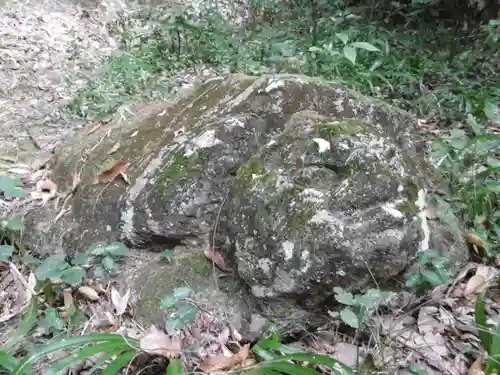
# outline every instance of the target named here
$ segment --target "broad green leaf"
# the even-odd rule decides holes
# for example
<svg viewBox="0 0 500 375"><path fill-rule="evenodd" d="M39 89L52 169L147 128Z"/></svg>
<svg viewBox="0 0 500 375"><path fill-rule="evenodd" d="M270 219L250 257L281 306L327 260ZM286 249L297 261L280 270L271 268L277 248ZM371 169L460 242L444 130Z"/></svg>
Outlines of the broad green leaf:
<svg viewBox="0 0 500 375"><path fill-rule="evenodd" d="M22 184L19 178L15 178L8 176L2 175L0 178L0 191L3 191L6 196L11 197L18 198L22 198L26 196L25 192L22 188Z"/></svg>
<svg viewBox="0 0 500 375"><path fill-rule="evenodd" d="M81 283L85 275L85 271L81 268L76 266L67 269L62 272L61 277L66 283L73 286Z"/></svg>
<svg viewBox="0 0 500 375"><path fill-rule="evenodd" d="M17 231L24 229L24 222L22 218L14 218L6 220L6 224L5 227L10 230Z"/></svg>
<svg viewBox="0 0 500 375"><path fill-rule="evenodd" d="M340 303L351 306L355 304L355 300L352 294L353 293L349 293L343 292L335 295L335 299Z"/></svg>
<svg viewBox="0 0 500 375"><path fill-rule="evenodd" d="M165 329L167 333L171 334L180 331L185 326L185 322L181 319L177 317L171 317L173 318L166 319L165 322Z"/></svg>
<svg viewBox="0 0 500 375"><path fill-rule="evenodd" d="M180 359L170 359L167 369L167 375L182 375L182 364Z"/></svg>
<svg viewBox="0 0 500 375"><path fill-rule="evenodd" d="M336 37L342 41L344 45L348 43L349 38L348 34L344 33L335 33Z"/></svg>
<svg viewBox="0 0 500 375"><path fill-rule="evenodd" d="M102 279L106 276L106 272L103 267L99 265L100 266L96 266L93 270L94 277L98 279Z"/></svg>
<svg viewBox="0 0 500 375"><path fill-rule="evenodd" d="M478 331L478 335L484 348L486 352L490 353L492 342L492 336L490 330L490 326L486 322L486 315L484 302L485 292L479 294L476 300L475 309L475 324Z"/></svg>
<svg viewBox="0 0 500 375"><path fill-rule="evenodd" d="M107 243L102 241L100 241L92 244L89 248L88 253L95 256L100 256L104 255L105 251L105 247L107 246Z"/></svg>
<svg viewBox="0 0 500 375"><path fill-rule="evenodd" d="M340 317L343 322L353 328L359 328L359 321L357 316L352 310L348 309L345 309L340 312Z"/></svg>
<svg viewBox="0 0 500 375"><path fill-rule="evenodd" d="M13 251L13 247L10 245L0 245L0 261L7 261L12 255Z"/></svg>
<svg viewBox="0 0 500 375"><path fill-rule="evenodd" d="M102 259L101 263L104 269L108 271L114 270L115 266L115 263L112 257L110 256L106 256Z"/></svg>
<svg viewBox="0 0 500 375"><path fill-rule="evenodd" d="M65 269L69 268L69 264L66 261L64 256L60 255L54 255L46 259L39 265L35 271L35 275L38 280L44 280L53 277L60 277Z"/></svg>
<svg viewBox="0 0 500 375"><path fill-rule="evenodd" d="M491 120L496 121L500 120L500 111L498 105L494 103L490 102L486 102L484 105L484 113L488 120Z"/></svg>
<svg viewBox="0 0 500 375"><path fill-rule="evenodd" d="M194 321L196 318L198 310L196 306L192 304L188 303L179 306L177 311L177 315L182 321L186 323L190 321Z"/></svg>
<svg viewBox="0 0 500 375"><path fill-rule="evenodd" d="M84 266L89 264L89 254L85 253L79 253L72 259L72 263L76 265Z"/></svg>
<svg viewBox="0 0 500 375"><path fill-rule="evenodd" d="M26 252L21 258L21 260L23 264L28 266L33 265L37 266L41 264L42 262L31 254L32 253Z"/></svg>
<svg viewBox="0 0 500 375"><path fill-rule="evenodd" d="M345 45L343 49L343 54L345 58L346 58L354 64L356 63L357 52L356 49L348 45Z"/></svg>
<svg viewBox="0 0 500 375"><path fill-rule="evenodd" d="M363 49L368 51L375 52L380 52L380 50L378 48L371 44L366 42L353 42L349 45L355 48Z"/></svg>
<svg viewBox="0 0 500 375"><path fill-rule="evenodd" d="M113 242L104 247L104 252L112 256L125 256L133 254L131 252L123 243L119 242Z"/></svg>
<svg viewBox="0 0 500 375"><path fill-rule="evenodd" d="M62 331L65 327L65 325L64 321L60 318L58 311L54 308L47 308L45 311L45 315L41 322L40 323L40 327L41 327L47 330L53 329L57 331Z"/></svg>
<svg viewBox="0 0 500 375"><path fill-rule="evenodd" d="M428 269L421 272L422 278L429 283L434 286L442 285L446 281L441 272L439 272L435 270Z"/></svg>
<svg viewBox="0 0 500 375"><path fill-rule="evenodd" d="M164 259L169 260L173 255L173 251L168 249L164 250L161 254L161 257Z"/></svg>
<svg viewBox="0 0 500 375"><path fill-rule="evenodd" d="M172 295L165 296L161 301L160 304L160 308L165 309L171 308L172 307L178 302L188 297L192 292L191 288L185 287L180 287L175 289Z"/></svg>

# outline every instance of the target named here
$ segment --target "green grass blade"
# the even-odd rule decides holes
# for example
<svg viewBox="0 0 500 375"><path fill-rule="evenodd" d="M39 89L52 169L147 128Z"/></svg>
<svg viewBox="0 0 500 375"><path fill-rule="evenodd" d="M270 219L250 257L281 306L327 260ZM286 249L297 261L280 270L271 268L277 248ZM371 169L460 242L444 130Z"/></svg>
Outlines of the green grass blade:
<svg viewBox="0 0 500 375"><path fill-rule="evenodd" d="M486 367L485 371L485 375L487 375L494 371L498 372L500 369L500 365L499 361L500 357L500 324L497 324L496 330L493 337L491 347L489 352L488 350L488 358Z"/></svg>
<svg viewBox="0 0 500 375"><path fill-rule="evenodd" d="M301 351L297 349L286 345L282 344L278 341L270 339L265 339L263 338L258 341L257 345L261 348L267 350L275 350L280 352L284 354L291 354L298 353Z"/></svg>
<svg viewBox="0 0 500 375"><path fill-rule="evenodd" d="M275 354L270 351L264 349L257 344L256 344L252 347L252 351L259 357L266 361L272 360L279 357L279 355Z"/></svg>
<svg viewBox="0 0 500 375"><path fill-rule="evenodd" d="M182 375L182 364L180 359L170 359L169 366L168 364L167 371L167 375Z"/></svg>
<svg viewBox="0 0 500 375"><path fill-rule="evenodd" d="M285 362L279 362L270 364L264 362L262 368L266 368L274 370L291 375L320 375L320 373L313 369L299 365L291 363Z"/></svg>
<svg viewBox="0 0 500 375"><path fill-rule="evenodd" d="M116 375L119 371L122 368L129 362L133 359L137 352L133 351L128 351L123 353L122 353L112 362L102 371L101 375Z"/></svg>
<svg viewBox="0 0 500 375"><path fill-rule="evenodd" d="M20 361L11 355L11 354L4 350L0 350L0 368L10 371L8 372L12 372L14 368L18 365Z"/></svg>
<svg viewBox="0 0 500 375"><path fill-rule="evenodd" d="M104 342L114 343L115 345L119 345L124 342L129 343L135 347L139 347L137 340L129 338L125 339L123 336L114 334L89 334L82 336L77 336L66 339L59 342L43 346L33 353L25 358L14 370L12 375L21 375L29 365L34 363L46 355L61 349L68 349L75 346Z"/></svg>
<svg viewBox="0 0 500 375"><path fill-rule="evenodd" d="M486 352L490 353L492 342L492 336L489 328L486 322L486 314L484 304L485 291L484 293L479 294L476 301L475 310L475 322L479 337L484 348Z"/></svg>
<svg viewBox="0 0 500 375"><path fill-rule="evenodd" d="M281 356L262 363L267 367L268 367L276 363L291 361L298 361L309 362L315 364L319 364L324 365L330 368L334 373L338 374L347 375L354 374L354 371L344 364L339 361L335 360L329 356L325 355L316 354L310 353L296 353L291 355Z"/></svg>
<svg viewBox="0 0 500 375"><path fill-rule="evenodd" d="M61 371L78 363L87 358L98 355L102 353L111 353L111 356L120 353L129 348L129 345L124 343L118 346L115 342L104 342L98 344L89 346L82 349L75 353L71 356L60 361L53 367L49 369L46 375L56 375Z"/></svg>
<svg viewBox="0 0 500 375"><path fill-rule="evenodd" d="M27 337L28 333L35 327L38 321L38 308L39 310L38 302L36 298L32 298L32 299L25 314L22 317L18 327L6 345L7 349L12 350L20 343L19 339Z"/></svg>

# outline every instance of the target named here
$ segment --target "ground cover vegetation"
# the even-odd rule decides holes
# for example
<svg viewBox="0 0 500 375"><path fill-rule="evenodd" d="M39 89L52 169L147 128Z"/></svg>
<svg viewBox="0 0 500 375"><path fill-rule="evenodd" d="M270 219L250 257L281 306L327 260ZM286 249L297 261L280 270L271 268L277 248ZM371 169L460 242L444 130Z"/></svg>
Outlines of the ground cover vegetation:
<svg viewBox="0 0 500 375"><path fill-rule="evenodd" d="M430 147L429 156L450 180L447 191L441 192L441 210L455 212L468 227L467 236L479 261L489 264L500 256L500 219L498 174L500 170L500 114L498 104L500 100L500 21L494 12L486 17L460 3L430 0L396 3L368 1L357 2L310 0L283 1L275 0L250 0L239 22L224 16L224 6L210 0L198 8L165 6L144 7L133 13L124 13L108 29L121 40L119 48L67 105L66 110L73 115L88 118L105 116L130 103L167 97L179 89L179 77L202 75L204 71L219 73L236 72L259 74L274 72L299 73L334 80L367 95L383 99L416 115ZM5 218L3 224L4 243L0 248L0 260L17 259L34 272L37 280L28 280L31 290L36 294L10 342L0 352L0 367L7 374L29 374L36 362L59 350L81 348L75 354L50 365L50 374L69 368L90 357L104 353L93 368L103 374L115 374L142 353L167 357L163 372L174 375L182 372L178 344L160 332L153 332L141 340L123 335L97 333L79 336L72 333L86 320L68 292L72 287L89 300L101 298L84 283L86 271L96 267L103 276L118 271L121 258L130 254L120 243L99 244L73 260L56 256L41 261L8 238L23 225L15 219ZM357 373L374 369L350 369L327 356L301 352L282 343L278 333L251 344L256 361L248 364L245 371L310 375L325 372L339 374ZM337 290L336 299L346 307L339 316L343 322L358 333L369 328L364 319L376 306L373 301L383 294L375 289L356 296ZM477 300L475 317L482 344L489 354L485 372L497 371L500 346L497 322L486 322L483 296ZM410 288L426 283L434 286L448 282L444 261L431 252L422 255L422 271L409 281ZM177 311L166 324L180 327L194 319L193 305L184 303L190 293L188 287L164 298L161 306ZM250 356L249 344L227 360L202 365L202 370L239 370ZM19 196L19 181L1 178L0 188L6 195ZM31 344L22 339L35 327L42 327L44 335ZM113 305L116 311L125 311L128 297L114 294ZM66 315L62 317L58 306L62 300ZM153 343L162 346L161 353L151 347ZM169 253L167 249L162 257L168 262Z"/></svg>

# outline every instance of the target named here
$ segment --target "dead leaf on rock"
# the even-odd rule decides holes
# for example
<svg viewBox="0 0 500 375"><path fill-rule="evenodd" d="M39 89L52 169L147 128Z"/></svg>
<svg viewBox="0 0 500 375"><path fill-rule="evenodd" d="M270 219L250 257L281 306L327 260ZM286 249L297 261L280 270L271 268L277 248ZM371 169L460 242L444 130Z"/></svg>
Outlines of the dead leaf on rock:
<svg viewBox="0 0 500 375"><path fill-rule="evenodd" d="M78 292L84 297L92 301L96 301L100 299L99 295L98 294L93 288L86 286L82 286L78 288Z"/></svg>
<svg viewBox="0 0 500 375"><path fill-rule="evenodd" d="M70 310L74 305L74 303L72 295L68 292L63 292L63 299L64 303L65 311L70 311Z"/></svg>
<svg viewBox="0 0 500 375"><path fill-rule="evenodd" d="M112 167L111 168L104 171L98 175L95 179L94 184L105 184L109 183L113 181L119 176L125 173L128 168L131 165L122 160L120 160Z"/></svg>
<svg viewBox="0 0 500 375"><path fill-rule="evenodd" d="M246 344L240 348L239 352L230 356L215 356L209 357L198 367L204 372L209 373L219 371L241 368L246 360L249 356L250 352L250 344Z"/></svg>
<svg viewBox="0 0 500 375"><path fill-rule="evenodd" d="M46 179L37 182L35 189L30 195L35 199L41 199L43 205L47 203L50 200L56 197L58 189L56 184L52 180Z"/></svg>
<svg viewBox="0 0 500 375"><path fill-rule="evenodd" d="M117 142L108 152L107 154L110 155L116 152L120 147L120 142Z"/></svg>
<svg viewBox="0 0 500 375"><path fill-rule="evenodd" d="M126 311L130 295L130 289L128 289L126 293L122 296L120 294L113 286L111 289L111 299L116 311L116 315L120 316L121 315Z"/></svg>
<svg viewBox="0 0 500 375"><path fill-rule="evenodd" d="M224 260L222 256L218 250L212 247L206 247L204 251L204 255L222 270L226 272L231 272L232 270L231 268L227 267Z"/></svg>
<svg viewBox="0 0 500 375"><path fill-rule="evenodd" d="M480 293L484 288L485 284L485 280L483 276L481 275L476 274L470 278L466 285L464 293L466 295Z"/></svg>
<svg viewBox="0 0 500 375"><path fill-rule="evenodd" d="M474 361L468 371L468 375L484 375L483 356L481 355Z"/></svg>
<svg viewBox="0 0 500 375"><path fill-rule="evenodd" d="M167 358L173 358L180 357L182 344L180 337L174 337L172 338L163 332L159 330L154 326L151 326L149 331L144 337L140 339L140 349L145 352L151 354L160 355Z"/></svg>

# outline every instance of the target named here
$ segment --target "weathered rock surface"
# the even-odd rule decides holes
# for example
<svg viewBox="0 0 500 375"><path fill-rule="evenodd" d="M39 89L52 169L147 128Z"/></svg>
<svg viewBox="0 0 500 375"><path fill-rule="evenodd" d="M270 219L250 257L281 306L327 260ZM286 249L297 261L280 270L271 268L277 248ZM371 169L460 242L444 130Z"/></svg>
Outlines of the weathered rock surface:
<svg viewBox="0 0 500 375"><path fill-rule="evenodd" d="M426 190L439 175L424 160L422 151L415 146L415 121L410 115L381 102L358 95L339 85L302 76L278 75L260 78L235 75L208 81L196 89L184 92L168 102L143 107L131 118L126 119L122 114L90 134L86 133L57 149L52 176L61 191L70 191L74 171L80 173L81 183L70 203L71 211L53 224L57 211L49 206L29 214L25 243L46 253L61 252L72 253L84 251L95 241L122 240L138 252L182 245L199 251L215 242L251 292L250 297L238 296L240 301L265 300L268 314L282 322L289 319L304 323L321 321L312 312L323 310L335 286L359 290L375 281L387 286L414 266L418 251L432 247L449 256L453 270L467 260L467 250L461 239L442 224L428 221L425 214ZM130 163L127 173L130 184L117 180L107 186L93 183L98 173L116 164L121 159ZM171 278L168 270L153 274L149 265L141 270L148 278L149 292ZM206 275L207 283L195 282L207 296L213 292L210 276ZM143 306L148 306L152 298L139 293ZM144 280L135 283L137 291L144 289ZM189 263L182 263L186 274L190 272Z"/></svg>

